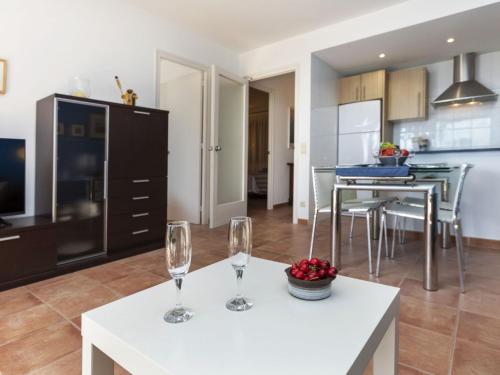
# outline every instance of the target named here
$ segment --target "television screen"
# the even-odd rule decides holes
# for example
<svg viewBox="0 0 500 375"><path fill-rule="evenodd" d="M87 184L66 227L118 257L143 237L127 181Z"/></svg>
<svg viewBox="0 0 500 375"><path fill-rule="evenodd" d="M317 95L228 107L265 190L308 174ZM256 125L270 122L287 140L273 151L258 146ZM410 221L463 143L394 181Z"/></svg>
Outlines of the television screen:
<svg viewBox="0 0 500 375"><path fill-rule="evenodd" d="M0 138L0 215L16 214L25 212L25 140Z"/></svg>

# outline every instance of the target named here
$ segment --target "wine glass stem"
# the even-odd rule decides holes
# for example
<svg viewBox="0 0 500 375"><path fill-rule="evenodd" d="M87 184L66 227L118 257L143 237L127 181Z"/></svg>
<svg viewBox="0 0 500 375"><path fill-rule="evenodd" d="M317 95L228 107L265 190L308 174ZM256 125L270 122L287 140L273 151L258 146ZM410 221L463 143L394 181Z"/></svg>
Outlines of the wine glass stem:
<svg viewBox="0 0 500 375"><path fill-rule="evenodd" d="M176 291L176 308L180 308L182 307L181 292L181 291L183 279L181 276L181 278L177 278L175 279Z"/></svg>
<svg viewBox="0 0 500 375"><path fill-rule="evenodd" d="M238 298L242 298L242 292L241 294L242 285L243 269L241 268L239 268L235 270L236 272L236 279L237 289L237 293L236 297Z"/></svg>

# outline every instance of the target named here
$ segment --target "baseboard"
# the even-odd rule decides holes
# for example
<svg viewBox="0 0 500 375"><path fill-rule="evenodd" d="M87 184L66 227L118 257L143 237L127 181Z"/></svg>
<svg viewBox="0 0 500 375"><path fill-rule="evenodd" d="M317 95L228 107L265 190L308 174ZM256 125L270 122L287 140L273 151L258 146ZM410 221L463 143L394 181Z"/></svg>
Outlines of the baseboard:
<svg viewBox="0 0 500 375"><path fill-rule="evenodd" d="M500 240L485 239L481 238L471 237L467 237L463 236L464 246L482 248L496 250L500 250ZM407 230L405 235L409 238L419 240L423 240L423 232L411 231ZM451 240L453 244L455 240L455 235L451 235L450 241Z"/></svg>
<svg viewBox="0 0 500 375"><path fill-rule="evenodd" d="M309 220L307 219L303 219L299 218L298 220L298 224L304 225L308 225L309 224Z"/></svg>
<svg viewBox="0 0 500 375"><path fill-rule="evenodd" d="M290 206L289 205L289 203L288 202L284 202L284 203L275 204L273 205L273 209L284 207Z"/></svg>

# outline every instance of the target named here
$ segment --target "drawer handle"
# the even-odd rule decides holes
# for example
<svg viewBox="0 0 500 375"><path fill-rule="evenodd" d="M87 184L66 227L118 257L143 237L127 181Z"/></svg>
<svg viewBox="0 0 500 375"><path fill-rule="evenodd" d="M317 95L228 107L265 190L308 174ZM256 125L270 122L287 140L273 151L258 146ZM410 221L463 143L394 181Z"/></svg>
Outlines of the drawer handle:
<svg viewBox="0 0 500 375"><path fill-rule="evenodd" d="M149 116L150 114L150 112L140 111L135 110L134 113L137 114L145 115Z"/></svg>
<svg viewBox="0 0 500 375"><path fill-rule="evenodd" d="M136 196L138 197L133 197L132 200L143 200L151 198L148 196Z"/></svg>
<svg viewBox="0 0 500 375"><path fill-rule="evenodd" d="M14 240L20 239L20 235L13 235L15 236L4 237L0 238L0 242L4 242Z"/></svg>
<svg viewBox="0 0 500 375"><path fill-rule="evenodd" d="M149 229L142 229L144 230L140 230L132 232L132 235L137 235L149 232Z"/></svg>
<svg viewBox="0 0 500 375"><path fill-rule="evenodd" d="M149 183L150 181L150 179L136 179L138 180L134 180L131 182L136 183Z"/></svg>
<svg viewBox="0 0 500 375"><path fill-rule="evenodd" d="M144 212L146 213L142 213L132 214L132 218L136 218L140 217L149 216L149 212Z"/></svg>

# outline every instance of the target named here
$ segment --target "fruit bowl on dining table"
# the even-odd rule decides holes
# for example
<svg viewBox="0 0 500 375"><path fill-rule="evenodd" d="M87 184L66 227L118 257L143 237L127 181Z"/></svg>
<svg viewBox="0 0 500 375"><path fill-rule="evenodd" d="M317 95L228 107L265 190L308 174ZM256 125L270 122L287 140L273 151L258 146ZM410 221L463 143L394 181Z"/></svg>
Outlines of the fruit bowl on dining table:
<svg viewBox="0 0 500 375"><path fill-rule="evenodd" d="M288 290L291 295L297 298L307 300L319 300L327 298L331 295L331 282L335 279L338 272L336 268L331 266L329 262L325 260L321 260L317 258L303 259L296 263L285 269L288 279Z"/></svg>
<svg viewBox="0 0 500 375"><path fill-rule="evenodd" d="M393 144L389 142L383 142L380 146L378 154L375 155L375 158L379 160L382 165L387 166L401 166L405 163L408 158L413 157L407 149L401 148L397 145Z"/></svg>

